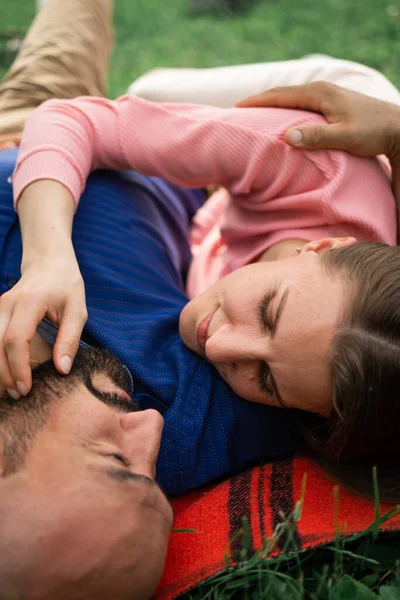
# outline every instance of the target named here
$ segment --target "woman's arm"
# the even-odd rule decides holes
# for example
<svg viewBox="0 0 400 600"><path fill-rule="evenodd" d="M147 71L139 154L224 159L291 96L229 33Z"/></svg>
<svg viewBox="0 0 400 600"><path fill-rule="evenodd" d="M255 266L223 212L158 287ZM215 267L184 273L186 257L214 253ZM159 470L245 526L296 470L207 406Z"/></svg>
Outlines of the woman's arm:
<svg viewBox="0 0 400 600"><path fill-rule="evenodd" d="M78 348L81 333L87 318L84 287L72 244L71 237L74 203L71 195L66 188L53 181L39 181L34 183L22 194L18 206L23 245L23 255L21 269L22 276L19 282L0 299L0 384L11 391L11 395L17 399L19 395L25 395L31 389L31 370L29 364L29 347L34 337L38 323L46 315L60 327L53 353L54 362L58 370L63 373L68 373Z"/></svg>
<svg viewBox="0 0 400 600"><path fill-rule="evenodd" d="M37 179L53 179L64 185L78 202L90 171L99 168L123 170L134 169L144 174L160 176L176 184L188 187L197 187L215 184L228 188L242 202L251 193L263 198L278 197L289 183L299 180L297 190L301 192L302 184L296 174L302 169L305 179L311 179L318 185L335 172L327 152L311 159L304 153L295 152L281 139L288 124L295 125L305 118L309 123L324 122L321 116L290 111L272 110L262 115L255 108L244 111L191 105L155 104L133 97L123 97L116 101L94 98L81 98L71 101L50 101L45 103L32 114L25 128L20 154L13 180L16 202L25 187Z"/></svg>
<svg viewBox="0 0 400 600"><path fill-rule="evenodd" d="M216 183L228 188L236 197L237 206L256 208L255 213L247 213L250 230L252 220L259 226L264 203L291 194L292 202L305 201L311 195L319 205L320 189L326 181L326 173L333 174L335 169L324 152L318 158L319 164L287 146L281 138L288 122L288 111L271 111L270 119L260 118L260 111L221 110L205 107L174 105L155 105L139 99L124 97L114 102L103 99L82 98L71 101L48 101L35 111L26 124L17 166L13 178L15 199L20 214L24 245L23 276L18 284L1 299L0 318L4 324L0 334L0 358L4 357L0 380L16 391L18 380L23 384L22 390L29 390L31 383L27 348L38 323L45 314L61 326L54 350L56 368L63 372L62 355L73 361L86 316L84 290L71 243L72 216L91 170L98 168L119 169L135 169L145 174L161 176L175 183L194 187ZM225 221L232 237L238 229L242 235L242 214L227 214ZM289 122L296 124L299 115L293 113ZM322 117L310 115L312 123Z"/></svg>
<svg viewBox="0 0 400 600"><path fill-rule="evenodd" d="M357 225L362 220L370 236L387 234L387 222L393 223L393 219L386 218L386 224L375 226L380 220L374 205L373 221L360 215L359 197L363 197L363 212L370 216L373 212L365 206L375 200L375 192L382 198L382 213L393 200L385 176L375 161L363 161L338 152L297 152L284 142L283 137L288 126L324 123L323 117L310 113L274 109L269 111L226 109L186 105L153 104L137 98L123 97L116 101L84 97L72 101L52 100L45 103L33 113L26 124L17 166L13 178L15 200L18 208L21 198L40 206L42 194L31 194L34 182L50 179L56 188L47 191L45 209L50 215L59 210L59 198L65 194L77 204L91 170L99 168L123 170L132 168L144 174L161 176L174 183L189 187L197 187L216 184L226 187L234 198L226 211L221 227L227 246L235 243L241 252L254 253L254 249L247 246L252 239L259 250L260 239L270 239L266 247L286 239L315 239L315 231L325 233L327 227L336 226L337 235L344 235L356 216ZM77 332L82 330L85 313L77 310L78 319L71 339L75 345ZM30 281L25 272L21 282L8 293L13 296L24 281L34 289L34 276ZM64 313L60 310L47 315L58 323ZM28 218L24 235L27 240L34 225ZM30 323L37 325L41 311L35 311ZM82 290L78 295L80 307L85 307ZM355 168L359 176L355 181L349 176ZM51 289L45 288L44 297L51 295ZM10 336L9 344L15 344L15 339ZM25 369L28 364L25 351ZM75 265L71 272L77 274ZM38 239L45 239L44 232Z"/></svg>

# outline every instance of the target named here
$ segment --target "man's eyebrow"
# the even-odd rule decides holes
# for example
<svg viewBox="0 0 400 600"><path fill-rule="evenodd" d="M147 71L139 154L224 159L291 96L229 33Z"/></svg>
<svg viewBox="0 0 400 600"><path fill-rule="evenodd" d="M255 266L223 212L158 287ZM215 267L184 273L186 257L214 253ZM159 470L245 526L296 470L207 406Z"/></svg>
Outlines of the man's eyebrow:
<svg viewBox="0 0 400 600"><path fill-rule="evenodd" d="M102 392L95 387L91 381L89 386L85 381L85 385L89 392L95 396L98 399L111 408L121 411L125 413L130 412L134 412L138 411L138 406L135 400L131 397L131 402L130 402L122 396L118 394L118 391L114 392Z"/></svg>

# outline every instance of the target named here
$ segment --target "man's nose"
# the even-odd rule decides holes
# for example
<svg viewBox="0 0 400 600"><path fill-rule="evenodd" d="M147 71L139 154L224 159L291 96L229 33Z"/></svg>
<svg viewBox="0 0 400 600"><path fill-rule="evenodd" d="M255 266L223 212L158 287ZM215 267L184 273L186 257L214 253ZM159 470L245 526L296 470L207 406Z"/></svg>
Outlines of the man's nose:
<svg viewBox="0 0 400 600"><path fill-rule="evenodd" d="M268 340L263 336L258 336L250 331L246 328L238 327L231 325L223 325L207 340L205 349L207 358L212 362L218 363L231 362L238 363L238 362L254 360L266 360L268 349Z"/></svg>
<svg viewBox="0 0 400 600"><path fill-rule="evenodd" d="M160 445L163 426L163 419L161 415L158 411L151 409L140 411L125 414L120 417L120 424L125 433L124 448L135 472L151 478L155 478L155 466L158 455Z"/></svg>
<svg viewBox="0 0 400 600"><path fill-rule="evenodd" d="M121 427L128 432L134 430L140 429L141 431L154 432L162 431L163 423L163 419L160 413L153 409L148 409L146 410L140 410L123 414L120 418Z"/></svg>

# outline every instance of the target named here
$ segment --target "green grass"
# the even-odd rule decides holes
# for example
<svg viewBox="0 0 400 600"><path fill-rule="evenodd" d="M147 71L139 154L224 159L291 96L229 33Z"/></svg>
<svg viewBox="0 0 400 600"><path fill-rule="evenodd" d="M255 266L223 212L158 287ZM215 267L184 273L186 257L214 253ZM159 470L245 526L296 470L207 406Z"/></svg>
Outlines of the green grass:
<svg viewBox="0 0 400 600"><path fill-rule="evenodd" d="M400 600L400 537L397 532L382 533L378 530L383 523L400 514L400 506L393 508L381 516L379 509L379 496L376 471L374 468L374 482L376 509L374 522L363 531L345 539L338 533L333 543L306 551L299 551L294 533L296 526L301 519L304 498L298 501L292 515L281 515L281 522L270 539L265 540L263 548L249 557L248 552L250 535L247 520L243 519L242 530L239 534L242 548L236 557L227 556L225 569L188 592L181 600L390 600ZM286 540L282 553L274 558L272 554L279 540Z"/></svg>
<svg viewBox="0 0 400 600"><path fill-rule="evenodd" d="M260 0L251 5L248 11L235 16L224 14L191 18L187 9L188 0L116 0L115 11L116 44L111 63L109 83L109 94L114 97L124 92L133 79L149 69L162 66L202 67L261 61L296 58L308 53L324 53L365 63L382 71L394 83L400 87L400 0ZM1 0L2 28L27 28L34 14L34 0ZM0 67L0 75L4 74L4 66Z"/></svg>
<svg viewBox="0 0 400 600"><path fill-rule="evenodd" d="M305 553L295 552L288 557L281 557L277 559L268 559L262 551L244 560L237 566L227 568L183 596L182 600L379 600L400 600L400 543L399 536L394 534L386 534L379 539L379 543L372 541L370 532L365 532L357 539L346 541L339 537L334 545L311 550Z"/></svg>
<svg viewBox="0 0 400 600"><path fill-rule="evenodd" d="M202 67L297 58L308 53L324 53L365 63L381 71L396 85L400 87L400 0L261 0L239 15L225 14L193 18L188 15L187 0L116 0L115 15L116 43L111 63L108 94L113 97L123 93L134 78L154 67ZM326 598L330 600L381 598L385 600L400 600L398 536L372 542L373 534L367 530L362 538L345 543L340 540L330 548L303 554L294 552L291 558L271 562L264 552L215 577L188 595L191 600L228 600L238 598L256 599L261 598L289 600ZM25 31L34 15L34 0L1 0L1 32ZM12 57L6 52L0 36L0 77L4 75Z"/></svg>

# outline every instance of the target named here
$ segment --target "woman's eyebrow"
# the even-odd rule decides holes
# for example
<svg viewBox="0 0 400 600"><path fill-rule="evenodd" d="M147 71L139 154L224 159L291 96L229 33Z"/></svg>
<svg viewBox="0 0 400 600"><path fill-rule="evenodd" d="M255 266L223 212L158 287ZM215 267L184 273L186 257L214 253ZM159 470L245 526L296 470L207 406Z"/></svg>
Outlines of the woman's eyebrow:
<svg viewBox="0 0 400 600"><path fill-rule="evenodd" d="M289 293L289 289L286 289L282 296L281 297L279 304L276 311L274 322L271 327L271 336L273 339L276 334L277 330L280 320L281 316L287 302L288 297Z"/></svg>

